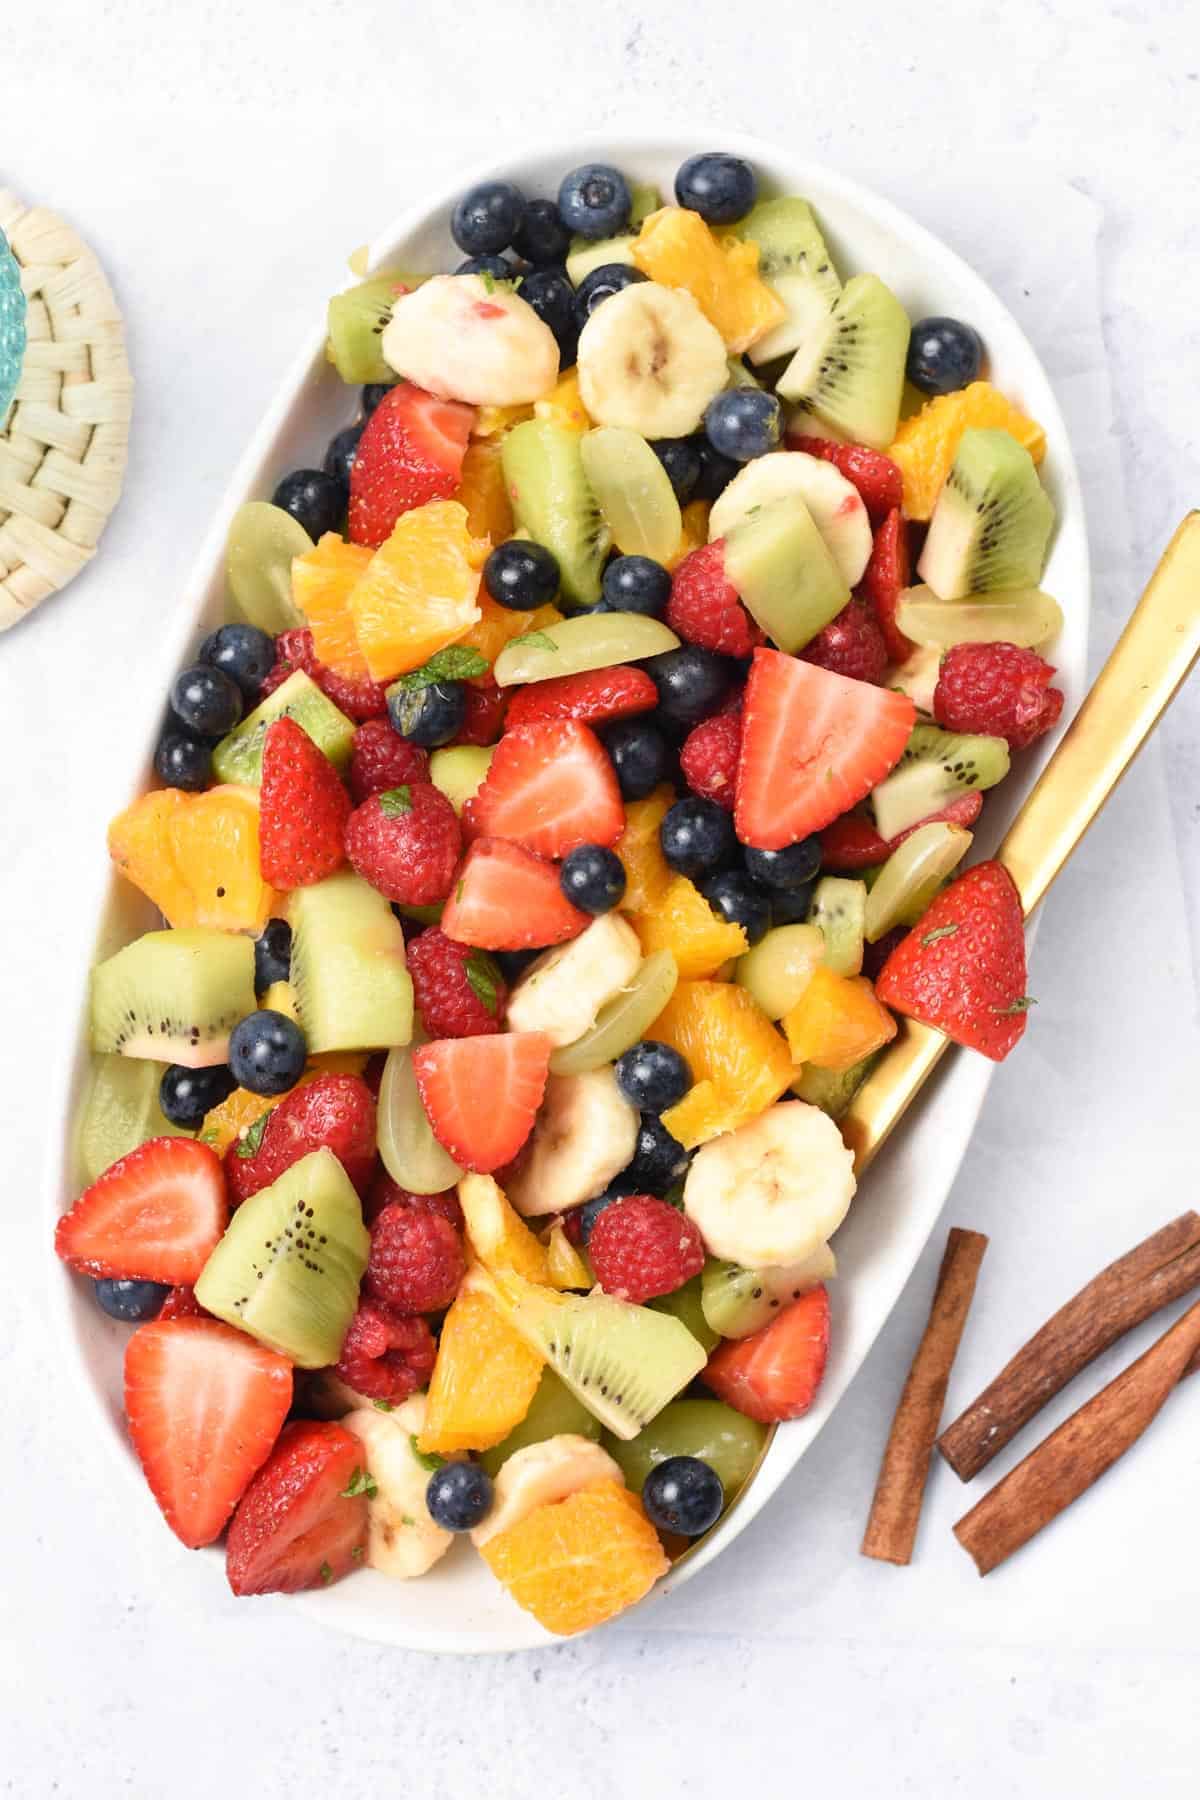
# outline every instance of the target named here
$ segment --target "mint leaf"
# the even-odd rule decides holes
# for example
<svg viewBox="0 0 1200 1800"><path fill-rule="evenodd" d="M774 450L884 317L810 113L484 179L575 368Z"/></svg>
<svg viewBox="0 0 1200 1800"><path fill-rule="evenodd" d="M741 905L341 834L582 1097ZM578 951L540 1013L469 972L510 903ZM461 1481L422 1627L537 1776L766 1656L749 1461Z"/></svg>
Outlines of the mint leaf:
<svg viewBox="0 0 1200 1800"><path fill-rule="evenodd" d="M957 923L949 923L931 930L922 936L921 941L922 945L928 947L934 943L957 934L960 928Z"/></svg>
<svg viewBox="0 0 1200 1800"><path fill-rule="evenodd" d="M390 1413L393 1409L393 1404L389 1401L385 1399L374 1399L372 1403L375 1408L386 1413Z"/></svg>
<svg viewBox="0 0 1200 1800"><path fill-rule="evenodd" d="M1015 1000L1007 1006L990 1008L993 1012L1001 1016L1011 1016L1025 1013L1038 1002L1031 996L1022 996Z"/></svg>
<svg viewBox="0 0 1200 1800"><path fill-rule="evenodd" d="M486 658L475 648L464 645L451 645L437 652L420 668L399 678L392 686L405 691L417 691L435 683L462 680L487 674L490 666Z"/></svg>
<svg viewBox="0 0 1200 1800"><path fill-rule="evenodd" d="M380 808L385 817L392 819L408 814L412 809L411 790L409 785L405 784L382 792L379 796Z"/></svg>
<svg viewBox="0 0 1200 1800"><path fill-rule="evenodd" d="M340 1497L351 1498L363 1495L374 1497L377 1492L377 1484L367 1469L355 1466L346 1489L341 1490Z"/></svg>
<svg viewBox="0 0 1200 1800"><path fill-rule="evenodd" d="M486 291L490 296L495 290L496 284L495 279L490 272L485 270L480 272L480 279Z"/></svg>
<svg viewBox="0 0 1200 1800"><path fill-rule="evenodd" d="M467 981L474 995L494 1018L499 1014L499 995L502 982L502 976L498 966L490 955L480 950L472 950L464 965Z"/></svg>
<svg viewBox="0 0 1200 1800"><path fill-rule="evenodd" d="M410 1443L413 1455L420 1465L428 1471L433 1472L444 1466L446 1459L435 1453L424 1453L418 1446L418 1442L416 1436L410 1435Z"/></svg>
<svg viewBox="0 0 1200 1800"><path fill-rule="evenodd" d="M236 1151L237 1158L245 1160L252 1158L260 1148L270 1115L270 1109L253 1122L239 1142Z"/></svg>
<svg viewBox="0 0 1200 1800"><path fill-rule="evenodd" d="M510 641L511 645L527 645L557 653L559 645L544 631L535 631L514 637Z"/></svg>
<svg viewBox="0 0 1200 1800"><path fill-rule="evenodd" d="M319 1571L321 1580L323 1584L328 1585L333 1581L333 1572L331 1566L327 1561L323 1561Z"/></svg>
<svg viewBox="0 0 1200 1800"><path fill-rule="evenodd" d="M416 1522L415 1518L411 1515L405 1513L401 1515L401 1522L404 1526L409 1527L415 1526Z"/></svg>

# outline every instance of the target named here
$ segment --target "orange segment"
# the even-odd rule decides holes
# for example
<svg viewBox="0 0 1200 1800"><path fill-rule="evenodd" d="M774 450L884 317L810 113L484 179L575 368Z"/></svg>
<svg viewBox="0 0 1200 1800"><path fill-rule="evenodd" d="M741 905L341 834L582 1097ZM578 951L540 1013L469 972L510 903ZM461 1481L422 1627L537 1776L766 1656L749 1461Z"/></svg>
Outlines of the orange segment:
<svg viewBox="0 0 1200 1800"><path fill-rule="evenodd" d="M673 570L691 551L705 545L708 540L708 526L711 504L703 500L697 500L689 503L682 511L682 531L679 546L666 565Z"/></svg>
<svg viewBox="0 0 1200 1800"><path fill-rule="evenodd" d="M720 981L681 981L648 1035L677 1049L688 1063L695 1084L682 1101L662 1115L665 1126L689 1148L742 1124L772 1104L784 1092L794 1075L788 1047L745 988Z"/></svg>
<svg viewBox="0 0 1200 1800"><path fill-rule="evenodd" d="M480 570L489 545L469 535L466 509L456 501L432 501L402 514L351 593L349 603L357 638L372 679L382 682L418 668L438 650L463 639L479 618Z"/></svg>
<svg viewBox="0 0 1200 1800"><path fill-rule="evenodd" d="M819 965L800 999L782 1020L791 1054L796 1063L811 1063L820 1068L836 1072L845 1071L890 1041L897 1033L896 1019L878 1000L870 981L863 976L841 977L824 965Z"/></svg>
<svg viewBox="0 0 1200 1800"><path fill-rule="evenodd" d="M502 436L494 435L471 440L464 455L460 485L455 497L466 509L468 530L475 538L487 538L494 545L511 535L514 527L513 515L501 467Z"/></svg>
<svg viewBox="0 0 1200 1800"><path fill-rule="evenodd" d="M645 956L666 948L674 954L681 978L700 977L713 974L727 959L742 956L750 946L742 927L727 922L717 914L688 877L672 874L664 893L651 909L638 914L633 921Z"/></svg>
<svg viewBox="0 0 1200 1800"><path fill-rule="evenodd" d="M157 906L173 929L201 926L232 931L260 931L276 904L277 895L262 879L259 868L257 795L254 790L228 784L197 795L170 788L145 795L113 820L108 831L108 851L119 870Z"/></svg>
<svg viewBox="0 0 1200 1800"><path fill-rule="evenodd" d="M498 1443L525 1417L540 1379L543 1360L503 1317L495 1301L486 1292L463 1290L453 1304L443 1324L436 1363L429 1388L426 1421L419 1442L422 1452L440 1454L467 1449L487 1449Z"/></svg>
<svg viewBox="0 0 1200 1800"><path fill-rule="evenodd" d="M674 799L673 789L664 783L645 798L627 803L625 829L615 848L626 874L626 891L621 903L623 910L635 914L644 913L659 905L669 886L672 876L661 850L659 832L661 824Z"/></svg>
<svg viewBox="0 0 1200 1800"><path fill-rule="evenodd" d="M483 1545L481 1555L515 1601L549 1631L565 1636L600 1625L643 1597L670 1565L655 1530L646 1518L639 1499L614 1479L595 1482L557 1503L540 1507Z"/></svg>
<svg viewBox="0 0 1200 1800"><path fill-rule="evenodd" d="M582 401L577 370L573 368L561 374L555 386L548 395L534 403L534 416L548 420L570 431L581 434L590 428L592 422Z"/></svg>
<svg viewBox="0 0 1200 1800"><path fill-rule="evenodd" d="M489 1269L510 1270L532 1282L547 1285L551 1279L548 1252L516 1212L495 1180L489 1175L469 1174L458 1183L458 1195L465 1219L468 1243L479 1260Z"/></svg>
<svg viewBox="0 0 1200 1800"><path fill-rule="evenodd" d="M333 532L324 534L314 548L293 560L291 578L293 599L311 627L316 657L338 673L351 677L364 677L368 669L357 641L353 618L348 605L350 593L364 573L374 554L367 546L349 543Z"/></svg>
<svg viewBox="0 0 1200 1800"><path fill-rule="evenodd" d="M563 615L556 607L549 605L530 611L518 611L499 605L481 588L478 598L478 618L461 641L475 648L492 664L511 639L524 633L541 630L561 621Z"/></svg>
<svg viewBox="0 0 1200 1800"><path fill-rule="evenodd" d="M258 1119L278 1105L286 1095L264 1096L239 1087L205 1115L199 1134L200 1141L210 1145L219 1156L247 1132ZM314 1080L321 1074L363 1074L368 1059L365 1052L327 1052L310 1059L292 1092Z"/></svg>
<svg viewBox="0 0 1200 1800"><path fill-rule="evenodd" d="M903 421L887 454L901 469L904 484L903 511L910 519L928 520L955 456L964 431L970 428L994 428L1006 430L1028 449L1035 463L1042 462L1047 442L1042 427L1018 409L987 381L976 381L962 391L930 399L916 415Z"/></svg>
<svg viewBox="0 0 1200 1800"><path fill-rule="evenodd" d="M530 405L496 406L489 405L478 408L471 430L472 437L481 439L500 436L517 424L523 422L533 416L533 409Z"/></svg>
<svg viewBox="0 0 1200 1800"><path fill-rule="evenodd" d="M731 238L720 244L699 214L679 207L664 207L646 217L631 247L634 263L652 279L664 285L688 289L733 354L740 354L787 316L786 308L758 274L758 244Z"/></svg>

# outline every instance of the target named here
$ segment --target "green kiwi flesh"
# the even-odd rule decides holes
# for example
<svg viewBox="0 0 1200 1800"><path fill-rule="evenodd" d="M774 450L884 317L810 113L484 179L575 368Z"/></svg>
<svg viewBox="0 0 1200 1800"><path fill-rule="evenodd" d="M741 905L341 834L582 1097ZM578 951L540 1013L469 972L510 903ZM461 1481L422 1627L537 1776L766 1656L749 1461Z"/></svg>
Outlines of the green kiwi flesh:
<svg viewBox="0 0 1200 1800"><path fill-rule="evenodd" d="M289 900L288 915L292 930L290 980L295 992L301 1025L312 1055L328 1051L386 1049L410 1042L413 1018L413 988L406 964L403 929L385 898L353 872L345 869L313 885L294 890Z"/></svg>
<svg viewBox="0 0 1200 1800"><path fill-rule="evenodd" d="M754 508L730 530L725 539L724 573L755 620L782 650L793 654L817 635L850 601L849 589L804 501L795 495Z"/></svg>
<svg viewBox="0 0 1200 1800"><path fill-rule="evenodd" d="M1053 504L1043 488L1029 451L1005 430L976 428L964 432L952 465L935 505L917 572L939 598L947 601L996 590L1038 587L1055 516Z"/></svg>
<svg viewBox="0 0 1200 1800"><path fill-rule="evenodd" d="M790 1090L801 1099L817 1107L836 1121L845 1114L859 1088L868 1076L880 1053L876 1052L844 1071L832 1071L819 1068L812 1064L804 1064Z"/></svg>
<svg viewBox="0 0 1200 1800"><path fill-rule="evenodd" d="M194 1135L166 1119L159 1106L159 1091L163 1070L157 1063L111 1054L95 1057L87 1098L77 1124L77 1153L82 1180L86 1185L96 1180L111 1164L152 1137Z"/></svg>
<svg viewBox="0 0 1200 1800"><path fill-rule="evenodd" d="M961 792L976 789L983 791L999 783L1009 771L1010 757L1005 739L986 735L955 735L929 723L915 725L898 767L873 791L871 798L878 832L889 840L943 808Z"/></svg>
<svg viewBox="0 0 1200 1800"><path fill-rule="evenodd" d="M599 1441L602 1428L600 1422L565 1385L550 1367L543 1370L539 1384L525 1417L501 1443L479 1454L476 1459L493 1478L506 1460L518 1450L562 1434L569 1434Z"/></svg>
<svg viewBox="0 0 1200 1800"><path fill-rule="evenodd" d="M567 603L582 607L594 606L601 597L601 574L612 540L584 471L580 436L548 420L534 419L519 424L505 436L501 456L505 484L512 499L517 535L533 539L551 551L559 562L562 597Z"/></svg>
<svg viewBox="0 0 1200 1800"><path fill-rule="evenodd" d="M701 1275L703 1313L710 1328L723 1338L746 1337L767 1323L784 1306L797 1299L819 1283L836 1275L836 1259L827 1245L822 1245L817 1251L797 1264L753 1270L728 1262L709 1258Z"/></svg>
<svg viewBox="0 0 1200 1800"><path fill-rule="evenodd" d="M349 760L356 726L325 695L304 671L297 670L216 745L213 754L213 774L219 782L257 785L261 777L262 746L268 726L282 716L292 717L334 765L342 768Z"/></svg>
<svg viewBox="0 0 1200 1800"><path fill-rule="evenodd" d="M631 215L626 230L618 235L600 240L592 240L577 236L572 239L565 265L569 280L578 288L584 277L595 269L613 263L632 264L632 242L645 218L660 207L661 197L657 187L635 184L631 188Z"/></svg>
<svg viewBox="0 0 1200 1800"><path fill-rule="evenodd" d="M232 1026L255 1009L253 940L249 937L200 927L147 933L97 966L92 972L90 1010L91 1046L94 1051L198 1068L225 1063Z"/></svg>
<svg viewBox="0 0 1200 1800"><path fill-rule="evenodd" d="M344 382L354 385L395 382L395 371L384 361L380 348L382 333L388 322L399 287L411 289L425 280L425 276L398 270L381 272L332 297L328 303L326 356Z"/></svg>
<svg viewBox="0 0 1200 1800"><path fill-rule="evenodd" d="M909 318L893 293L877 276L864 274L851 278L825 319L810 330L776 385L779 397L797 404L853 440L883 450L896 436L910 328Z"/></svg>
<svg viewBox="0 0 1200 1800"><path fill-rule="evenodd" d="M821 929L825 944L824 961L834 973L845 976L861 973L864 952L867 887L863 880L829 876L818 881L811 902L807 921Z"/></svg>
<svg viewBox="0 0 1200 1800"><path fill-rule="evenodd" d="M750 347L749 356L758 365L795 352L813 330L820 330L841 293L841 284L809 203L798 196L785 196L758 203L735 229L738 236L759 244L759 273L787 308L788 317Z"/></svg>

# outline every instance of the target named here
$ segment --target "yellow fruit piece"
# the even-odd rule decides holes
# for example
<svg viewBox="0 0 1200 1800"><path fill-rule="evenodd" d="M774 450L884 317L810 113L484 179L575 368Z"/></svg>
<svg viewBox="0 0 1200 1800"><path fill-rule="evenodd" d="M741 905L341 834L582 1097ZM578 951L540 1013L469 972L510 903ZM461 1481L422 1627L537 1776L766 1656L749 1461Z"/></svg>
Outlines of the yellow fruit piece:
<svg viewBox="0 0 1200 1800"><path fill-rule="evenodd" d="M660 904L671 882L672 873L662 853L659 837L660 826L674 799L673 789L664 783L643 799L627 803L625 829L615 848L626 874L626 890L621 903L622 909L635 915L647 912Z"/></svg>
<svg viewBox="0 0 1200 1800"><path fill-rule="evenodd" d="M546 1250L510 1204L500 1187L490 1175L468 1174L458 1184L458 1195L465 1219L468 1242L480 1262L490 1269L510 1270L535 1283L546 1285L550 1282L549 1256Z"/></svg>
<svg viewBox="0 0 1200 1800"><path fill-rule="evenodd" d="M563 614L551 604L531 611L516 611L500 605L481 589L478 598L478 618L462 639L463 643L477 649L491 665L510 640L524 633L546 629L551 625L561 622Z"/></svg>
<svg viewBox="0 0 1200 1800"><path fill-rule="evenodd" d="M910 519L928 520L955 456L964 431L970 428L994 428L1006 430L1028 449L1036 465L1043 459L1047 443L1042 427L1023 413L987 381L978 381L958 392L930 399L915 416L903 421L887 454L901 469L904 484L903 511Z"/></svg>
<svg viewBox="0 0 1200 1800"><path fill-rule="evenodd" d="M781 1020L792 1057L797 1064L809 1062L820 1068L835 1072L845 1071L890 1041L897 1033L896 1019L878 1000L870 981L863 976L841 977L822 964L815 971L800 1000Z"/></svg>
<svg viewBox="0 0 1200 1800"><path fill-rule="evenodd" d="M299 1014L295 992L289 981L279 980L271 984L262 996L260 1004L263 1009L275 1011L283 1014L299 1025Z"/></svg>
<svg viewBox="0 0 1200 1800"><path fill-rule="evenodd" d="M569 1241L561 1224L556 1224L551 1231L547 1245L549 1280L552 1286L562 1291L590 1288L594 1281L587 1264Z"/></svg>
<svg viewBox="0 0 1200 1800"><path fill-rule="evenodd" d="M533 408L528 405L510 406L487 406L478 408L470 435L478 440L501 436L508 430L533 416Z"/></svg>
<svg viewBox="0 0 1200 1800"><path fill-rule="evenodd" d="M444 1320L434 1371L429 1387L425 1426L418 1443L424 1453L445 1454L458 1450L490 1448L500 1442L526 1415L540 1380L543 1360L510 1325L489 1293L478 1291L461 1291Z"/></svg>
<svg viewBox="0 0 1200 1800"><path fill-rule="evenodd" d="M667 564L668 568L674 569L684 557L708 542L708 526L711 504L703 499L689 502L682 510L682 532L679 545Z"/></svg>
<svg viewBox="0 0 1200 1800"><path fill-rule="evenodd" d="M468 531L476 538L487 538L493 546L511 535L514 527L513 515L501 467L502 438L497 435L474 439L470 442L463 459L461 482L455 497L466 510Z"/></svg>
<svg viewBox="0 0 1200 1800"><path fill-rule="evenodd" d="M561 375L549 394L534 403L533 412L536 417L548 420L570 431L581 434L589 429L592 422L584 406L580 392L577 370L572 368Z"/></svg>
<svg viewBox="0 0 1200 1800"><path fill-rule="evenodd" d="M373 558L369 547L345 542L337 533L325 533L311 551L293 559L291 577L293 601L304 615L312 631L314 649L318 659L337 672L350 677L365 677L368 669L357 640L354 619L349 608L349 597Z"/></svg>
<svg viewBox="0 0 1200 1800"><path fill-rule="evenodd" d="M477 602L482 564L489 545L469 535L466 509L456 501L432 501L401 514L389 538L379 547L350 596L349 606L368 671L374 680L386 681L420 667L438 650L462 640L481 617Z"/></svg>
<svg viewBox="0 0 1200 1800"><path fill-rule="evenodd" d="M749 948L748 940L741 926L727 922L718 915L687 876L672 875L661 899L648 910L638 914L633 921L645 956L666 948L673 953L682 979L712 975L727 959L739 957Z"/></svg>
<svg viewBox="0 0 1200 1800"><path fill-rule="evenodd" d="M108 850L115 866L157 906L173 929L200 926L229 931L260 931L273 911L278 897L260 876L257 793L252 789L227 784L196 795L172 788L146 794L112 821L108 831Z"/></svg>
<svg viewBox="0 0 1200 1800"><path fill-rule="evenodd" d="M656 1532L644 1515L640 1500L614 1479L591 1483L562 1501L537 1508L512 1527L487 1541L480 1554L517 1603L551 1632L565 1636L600 1625L643 1597L670 1565Z"/></svg>
<svg viewBox="0 0 1200 1800"><path fill-rule="evenodd" d="M634 263L655 282L688 290L734 354L740 354L787 316L786 308L758 274L758 244L731 238L720 244L699 214L679 207L665 207L647 216L631 246Z"/></svg>
<svg viewBox="0 0 1200 1800"><path fill-rule="evenodd" d="M652 1026L652 1038L675 1047L688 1063L695 1084L682 1101L662 1115L667 1128L688 1148L748 1121L774 1102L785 1090L795 1074L787 1044L746 990L729 982L680 980L669 1003Z"/></svg>
<svg viewBox="0 0 1200 1800"><path fill-rule="evenodd" d="M286 1095L264 1096L239 1087L205 1115L199 1134L200 1141L208 1144L221 1156L236 1141L245 1134L258 1119L278 1105ZM288 1093L307 1084L323 1074L363 1074L368 1059L365 1052L327 1052L310 1059L300 1079ZM277 983L269 990L267 998L279 987L287 987L286 983Z"/></svg>

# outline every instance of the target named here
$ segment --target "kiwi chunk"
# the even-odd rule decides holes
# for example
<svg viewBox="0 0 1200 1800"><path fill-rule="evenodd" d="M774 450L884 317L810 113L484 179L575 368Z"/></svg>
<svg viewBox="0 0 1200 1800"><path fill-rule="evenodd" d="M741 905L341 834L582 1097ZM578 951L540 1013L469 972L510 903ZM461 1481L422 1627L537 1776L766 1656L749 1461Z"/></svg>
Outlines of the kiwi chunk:
<svg viewBox="0 0 1200 1800"><path fill-rule="evenodd" d="M240 1019L255 1010L253 939L199 927L147 933L96 967L92 972L90 1018L92 1050L196 1068L225 1063L231 1029Z"/></svg>
<svg viewBox="0 0 1200 1800"><path fill-rule="evenodd" d="M891 290L876 275L864 274L850 279L827 317L810 330L777 383L778 396L802 407L857 442L884 450L895 437L903 388L906 353L911 329L908 316Z"/></svg>
<svg viewBox="0 0 1200 1800"><path fill-rule="evenodd" d="M262 746L268 726L282 716L292 716L323 753L339 768L348 763L356 727L303 671L297 670L216 745L213 755L213 773L219 782L257 785L261 777Z"/></svg>
<svg viewBox="0 0 1200 1800"><path fill-rule="evenodd" d="M82 1180L89 1185L114 1162L150 1138L165 1136L191 1136L195 1134L168 1121L159 1106L159 1090L163 1071L157 1063L107 1053L94 1059L86 1102L78 1119L76 1146Z"/></svg>
<svg viewBox="0 0 1200 1800"><path fill-rule="evenodd" d="M645 218L662 204L659 189L651 185L635 184L631 186L631 212L627 228L624 232L606 239L592 240L577 236L572 239L566 261L566 272L573 285L578 287L584 278L595 269L612 263L633 264L632 242Z"/></svg>
<svg viewBox="0 0 1200 1800"><path fill-rule="evenodd" d="M571 1434L599 1442L602 1425L548 1366L544 1370L526 1416L501 1443L477 1456L477 1460L493 1478L507 1459L518 1450L562 1434Z"/></svg>
<svg viewBox="0 0 1200 1800"><path fill-rule="evenodd" d="M1005 430L975 428L964 432L953 463L936 502L917 570L923 581L944 601L1001 589L1036 588L1042 574L1055 515L1053 504L1042 486L1029 451Z"/></svg>
<svg viewBox="0 0 1200 1800"><path fill-rule="evenodd" d="M382 334L388 322L399 288L412 289L425 280L425 276L398 270L381 272L332 297L328 303L326 356L344 382L356 385L392 382L396 379L395 371L384 361L380 347Z"/></svg>
<svg viewBox="0 0 1200 1800"><path fill-rule="evenodd" d="M239 1207L196 1284L196 1298L210 1312L306 1369L322 1368L336 1362L356 1305L370 1244L357 1194L338 1159L325 1147L308 1154Z"/></svg>
<svg viewBox="0 0 1200 1800"><path fill-rule="evenodd" d="M793 654L818 634L850 601L849 589L805 502L796 495L753 508L725 537L725 575L759 625L781 649Z"/></svg>
<svg viewBox="0 0 1200 1800"><path fill-rule="evenodd" d="M601 574L611 543L611 533L602 516L584 469L580 435L548 420L535 419L519 424L505 436L501 453L504 480L513 504L517 535L531 538L551 551L559 563L562 599L577 606L594 606L601 598Z"/></svg>
<svg viewBox="0 0 1200 1800"><path fill-rule="evenodd" d="M553 1292L504 1270L493 1276L497 1297L514 1327L542 1355L578 1400L619 1438L631 1439L701 1371L707 1361L706 1352L678 1318L620 1300L596 1290L585 1296Z"/></svg>
<svg viewBox="0 0 1200 1800"><path fill-rule="evenodd" d="M758 203L735 228L736 236L756 242L759 248L759 274L787 308L788 316L751 347L749 354L754 363L761 364L795 352L812 331L821 329L841 292L840 281L809 203L799 196L783 196Z"/></svg>
<svg viewBox="0 0 1200 1800"><path fill-rule="evenodd" d="M844 1115L858 1090L873 1068L881 1053L877 1051L845 1071L833 1071L820 1068L813 1064L805 1064L791 1087L791 1091L801 1099L819 1108L836 1121Z"/></svg>
<svg viewBox="0 0 1200 1800"><path fill-rule="evenodd" d="M353 872L344 870L291 894L288 911L292 930L290 978L310 1054L332 1051L385 1049L408 1043L412 1035L413 986L406 964L403 930L385 898Z"/></svg>
<svg viewBox="0 0 1200 1800"><path fill-rule="evenodd" d="M955 735L930 724L920 723L914 727L899 765L871 794L877 829L888 840L938 811L961 792L972 789L985 790L999 783L1009 771L1009 750L1004 738L982 735Z"/></svg>
<svg viewBox="0 0 1200 1800"><path fill-rule="evenodd" d="M711 1329L724 1338L746 1337L770 1321L781 1308L837 1273L836 1259L828 1245L823 1244L809 1256L796 1264L751 1270L734 1263L709 1259L700 1277L703 1314Z"/></svg>
<svg viewBox="0 0 1200 1800"><path fill-rule="evenodd" d="M863 880L830 876L821 878L814 891L807 921L820 928L825 943L824 962L835 973L844 977L861 973L864 952L867 887Z"/></svg>

